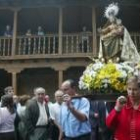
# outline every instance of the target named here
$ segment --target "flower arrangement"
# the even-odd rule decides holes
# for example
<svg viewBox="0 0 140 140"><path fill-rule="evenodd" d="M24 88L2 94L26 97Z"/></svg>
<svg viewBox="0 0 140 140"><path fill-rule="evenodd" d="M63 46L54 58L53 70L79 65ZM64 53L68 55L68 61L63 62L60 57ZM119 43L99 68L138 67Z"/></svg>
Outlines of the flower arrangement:
<svg viewBox="0 0 140 140"><path fill-rule="evenodd" d="M106 63L105 63L99 59L95 59L94 62L94 63L89 64L86 68L86 70L82 73L84 74L80 77L79 84L79 88L81 89L96 90L101 92L108 93L110 89L117 92L121 93L126 91L126 84L127 78L135 72L133 67L130 66L127 62L119 63L113 63L111 60Z"/></svg>

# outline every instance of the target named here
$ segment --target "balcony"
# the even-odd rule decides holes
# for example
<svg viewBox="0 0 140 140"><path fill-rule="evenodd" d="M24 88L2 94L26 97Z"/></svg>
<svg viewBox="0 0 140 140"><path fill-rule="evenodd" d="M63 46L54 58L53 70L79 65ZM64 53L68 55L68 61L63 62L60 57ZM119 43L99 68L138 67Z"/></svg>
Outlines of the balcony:
<svg viewBox="0 0 140 140"><path fill-rule="evenodd" d="M29 36L31 37L23 36L18 36L15 40L15 44L13 38L7 37L0 37L0 59L3 60L10 60L27 59L31 59L50 58L68 58L85 57L93 55L93 50L94 47L97 47L95 46L93 46L93 40L92 33L88 33L86 37L83 40L81 33L74 33L70 34L63 34L61 38L57 35L59 34L50 34L43 36ZM138 50L139 52L140 50L140 34L138 33L131 33L131 36ZM94 53L96 56L97 54L98 53Z"/></svg>

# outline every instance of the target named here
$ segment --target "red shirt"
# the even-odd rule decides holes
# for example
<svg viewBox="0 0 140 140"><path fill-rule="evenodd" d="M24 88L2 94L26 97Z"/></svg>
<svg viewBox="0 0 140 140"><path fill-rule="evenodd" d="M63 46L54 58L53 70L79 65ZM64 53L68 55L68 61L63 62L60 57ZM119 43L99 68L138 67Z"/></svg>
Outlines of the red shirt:
<svg viewBox="0 0 140 140"><path fill-rule="evenodd" d="M106 120L106 123L108 127L114 130L114 139L117 140L140 140L140 104L138 110L133 109L132 105L130 103L126 103L128 104L119 112L118 112L114 109L111 111Z"/></svg>

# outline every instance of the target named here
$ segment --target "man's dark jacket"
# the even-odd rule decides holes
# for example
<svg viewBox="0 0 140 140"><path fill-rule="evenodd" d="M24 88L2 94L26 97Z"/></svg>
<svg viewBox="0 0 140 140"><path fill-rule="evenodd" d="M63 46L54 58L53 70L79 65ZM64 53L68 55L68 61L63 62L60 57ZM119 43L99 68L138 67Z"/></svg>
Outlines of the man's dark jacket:
<svg viewBox="0 0 140 140"><path fill-rule="evenodd" d="M39 116L39 107L37 103L37 100L36 99L32 99L27 103L25 117L26 118L25 125L27 128L27 130L29 134L33 134L36 127L36 124L38 120ZM48 118L49 120L49 110L47 104L45 105L46 111Z"/></svg>

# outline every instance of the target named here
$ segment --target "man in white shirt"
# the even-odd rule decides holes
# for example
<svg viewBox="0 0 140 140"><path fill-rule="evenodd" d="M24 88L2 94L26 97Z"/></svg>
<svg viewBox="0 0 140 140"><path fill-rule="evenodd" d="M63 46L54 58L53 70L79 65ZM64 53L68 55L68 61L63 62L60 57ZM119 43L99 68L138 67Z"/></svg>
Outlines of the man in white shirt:
<svg viewBox="0 0 140 140"><path fill-rule="evenodd" d="M57 90L55 93L55 99L56 101L53 105L51 111L51 116L55 123L57 127L55 133L54 138L53 136L53 140L61 140L62 134L62 130L60 124L60 118L61 120L60 115L61 106L63 101L62 97L64 93L60 90Z"/></svg>

